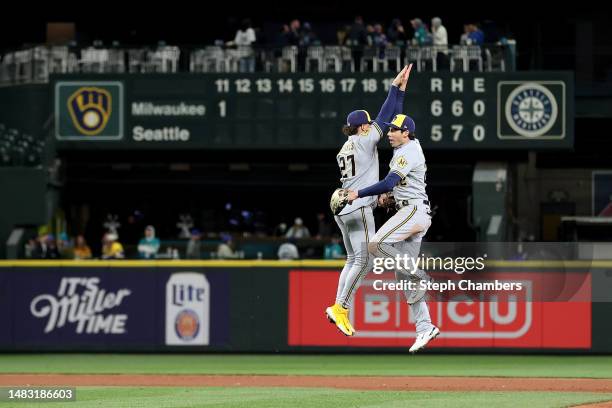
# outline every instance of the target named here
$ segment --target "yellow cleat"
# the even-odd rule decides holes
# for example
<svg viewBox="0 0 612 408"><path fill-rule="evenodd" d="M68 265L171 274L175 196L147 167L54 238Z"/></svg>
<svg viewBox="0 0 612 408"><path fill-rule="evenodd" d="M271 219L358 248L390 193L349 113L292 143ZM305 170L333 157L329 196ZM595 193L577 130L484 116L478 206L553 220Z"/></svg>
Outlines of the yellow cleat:
<svg viewBox="0 0 612 408"><path fill-rule="evenodd" d="M354 336L355 331L348 318L348 309L343 308L340 304L335 304L326 309L326 315L329 321L337 326L337 327L344 335L349 336Z"/></svg>

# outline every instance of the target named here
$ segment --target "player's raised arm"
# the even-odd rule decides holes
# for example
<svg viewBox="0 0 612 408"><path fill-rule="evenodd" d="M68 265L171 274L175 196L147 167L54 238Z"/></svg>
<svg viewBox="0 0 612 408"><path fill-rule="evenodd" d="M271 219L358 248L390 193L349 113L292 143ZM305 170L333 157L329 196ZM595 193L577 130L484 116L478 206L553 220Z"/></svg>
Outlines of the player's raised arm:
<svg viewBox="0 0 612 408"><path fill-rule="evenodd" d="M394 115L404 112L403 105L405 92L410 74L413 64L409 64L408 66L404 68L402 77L401 82L399 87L400 93L399 91L396 100L396 105Z"/></svg>
<svg viewBox="0 0 612 408"><path fill-rule="evenodd" d="M385 122L390 122L390 121L396 113L395 110L397 106L397 100L401 93L402 102L403 104L403 96L404 92L400 89L404 77L408 69L408 65L401 70L393 81L389 91L389 93L378 114L372 125L376 126L379 130L381 138L386 128Z"/></svg>
<svg viewBox="0 0 612 408"><path fill-rule="evenodd" d="M408 80L407 74L412 67L411 65L407 65L399 72L391 84L389 90L389 94L382 105L374 122L380 131L381 138L387 127L384 122L390 122L392 117L397 114L396 109L404 104L404 91L400 88L407 89L405 84Z"/></svg>

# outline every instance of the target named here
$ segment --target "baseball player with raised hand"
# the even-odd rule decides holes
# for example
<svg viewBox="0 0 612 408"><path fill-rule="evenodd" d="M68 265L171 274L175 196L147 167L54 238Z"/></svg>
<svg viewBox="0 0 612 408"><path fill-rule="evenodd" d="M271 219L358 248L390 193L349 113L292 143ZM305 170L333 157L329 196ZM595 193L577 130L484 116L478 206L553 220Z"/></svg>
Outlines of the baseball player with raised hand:
<svg viewBox="0 0 612 408"><path fill-rule="evenodd" d="M348 138L342 147L336 158L340 170L343 189L361 189L379 181L379 166L377 146L393 116L402 111L404 93L412 65L403 68L393 81L389 93L376 118L372 121L368 112L364 110L357 110L350 113L347 118L347 124L341 129ZM351 204L346 206L334 216L341 231L347 254L347 260L339 279L335 303L326 309L326 316L346 336L354 336L355 330L349 320L348 315L352 300L360 281L372 267L373 258L368 254L368 244L375 232L375 225L372 211L376 204L376 197L356 198Z"/></svg>
<svg viewBox="0 0 612 408"><path fill-rule="evenodd" d="M375 196L392 191L397 213L382 226L368 244L368 252L375 257L387 257L395 259L397 255L402 256L406 254L413 259L418 259L421 241L431 224L430 206L426 192L426 174L427 168L423 151L415 132L415 123L413 119L403 114L397 114L389 124L388 137L391 145L394 149L393 156L389 164L390 170L384 180L361 189L352 189L348 193L348 203ZM439 335L440 331L431 321L428 307L424 299L427 290L418 288L421 281L429 281L430 277L421 269L406 270L396 266L396 280L409 280L414 282L415 290L404 291L416 324L417 338L409 352L415 352L423 348L433 339Z"/></svg>

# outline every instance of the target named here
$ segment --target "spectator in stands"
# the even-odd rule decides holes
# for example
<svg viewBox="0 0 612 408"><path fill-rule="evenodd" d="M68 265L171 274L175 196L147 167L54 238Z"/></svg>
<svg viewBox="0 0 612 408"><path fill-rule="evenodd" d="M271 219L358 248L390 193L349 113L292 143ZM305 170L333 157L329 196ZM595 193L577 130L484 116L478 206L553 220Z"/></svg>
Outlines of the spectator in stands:
<svg viewBox="0 0 612 408"><path fill-rule="evenodd" d="M344 259L345 255L342 247L340 244L340 238L336 233L332 238L331 242L325 246L324 253L324 259Z"/></svg>
<svg viewBox="0 0 612 408"><path fill-rule="evenodd" d="M369 38L370 42L369 45L374 46L379 48L383 48L387 45L388 41L386 35L384 34L382 25L377 23L373 27L373 32Z"/></svg>
<svg viewBox="0 0 612 408"><path fill-rule="evenodd" d="M424 46L433 44L433 40L430 33L428 31L426 26L420 18L416 18L410 21L414 31L414 36L412 40L413 45Z"/></svg>
<svg viewBox="0 0 612 408"><path fill-rule="evenodd" d="M483 37L485 42L490 44L492 43L496 43L501 40L500 33L496 23L491 20L484 20L480 26L480 28L483 33Z"/></svg>
<svg viewBox="0 0 612 408"><path fill-rule="evenodd" d="M356 16L354 22L350 27L348 31L346 43L347 46L357 47L361 47L368 43L366 28L364 24L362 16Z"/></svg>
<svg viewBox="0 0 612 408"><path fill-rule="evenodd" d="M243 19L240 28L237 30L233 41L229 42L228 45L245 46L249 46L253 45L256 41L256 36L255 31L252 26L250 19Z"/></svg>
<svg viewBox="0 0 612 408"><path fill-rule="evenodd" d="M299 259L299 252L294 239L289 239L288 241L280 245L277 253L279 260L294 260Z"/></svg>
<svg viewBox="0 0 612 408"><path fill-rule="evenodd" d="M282 24L280 31L277 36L276 39L275 44L275 48L279 49L286 46L290 45L290 40L289 38L290 34L290 30L288 25L284 24L283 26ZM277 56L280 55L280 50L279 52Z"/></svg>
<svg viewBox="0 0 612 408"><path fill-rule="evenodd" d="M239 257L239 254L234 250L234 246L231 235L223 233L221 236L222 243L218 245L217 252L217 259L235 259Z"/></svg>
<svg viewBox="0 0 612 408"><path fill-rule="evenodd" d="M28 245L26 245L26 258L29 251L29 253L31 258L34 259L42 259L43 251L43 245L47 245L43 242L43 237L44 236L40 235L30 241L34 241L30 244L30 248L28 250Z"/></svg>
<svg viewBox="0 0 612 408"><path fill-rule="evenodd" d="M374 27L373 25L369 24L367 25L366 26L366 45L371 46L373 45L374 41L373 37L375 32Z"/></svg>
<svg viewBox="0 0 612 408"><path fill-rule="evenodd" d="M395 45L404 45L407 39L405 31L400 19L395 18L397 19L393 19L387 31L387 38L389 43Z"/></svg>
<svg viewBox="0 0 612 408"><path fill-rule="evenodd" d="M467 41L468 45L477 45L482 46L484 43L484 34L478 27L475 23L471 23L469 24L468 25L468 30Z"/></svg>
<svg viewBox="0 0 612 408"><path fill-rule="evenodd" d="M102 254L102 259L121 259L125 258L124 250L122 244L118 240L118 235L115 233L108 233L104 235L103 241Z"/></svg>
<svg viewBox="0 0 612 408"><path fill-rule="evenodd" d="M307 227L303 225L303 220L297 216L294 221L294 225L288 230L286 234L286 238L290 239L292 238L296 239L309 238L310 236L310 232Z"/></svg>
<svg viewBox="0 0 612 408"><path fill-rule="evenodd" d="M336 31L337 45L344 45L347 43L349 28L350 30L350 26L346 25L341 27Z"/></svg>
<svg viewBox="0 0 612 408"><path fill-rule="evenodd" d="M155 228L150 225L145 228L145 235L139 242L138 247L139 257L143 259L155 259L158 252L160 248L160 241L155 235Z"/></svg>
<svg viewBox="0 0 612 408"><path fill-rule="evenodd" d="M74 252L73 253L74 259L92 259L92 253L90 248L87 244L85 239L83 235L78 235L76 239L76 244L74 248Z"/></svg>
<svg viewBox="0 0 612 408"><path fill-rule="evenodd" d="M197 229L191 229L191 234L190 239L187 245L185 259L202 259L201 252L201 232Z"/></svg>
<svg viewBox="0 0 612 408"><path fill-rule="evenodd" d="M459 44L462 45L466 45L468 44L469 26L468 24L464 24L463 29L463 33L460 38Z"/></svg>
<svg viewBox="0 0 612 408"><path fill-rule="evenodd" d="M302 47L308 47L314 45L319 45L320 43L315 32L313 31L310 23L304 22L302 30L300 31L299 46Z"/></svg>
<svg viewBox="0 0 612 408"><path fill-rule="evenodd" d="M63 232L59 234L57 245L60 255L62 259L74 259L74 249L71 241L67 233Z"/></svg>
<svg viewBox="0 0 612 408"><path fill-rule="evenodd" d="M289 45L299 45L301 32L301 24L299 20L295 19L290 22L289 26L289 30L288 37Z"/></svg>
<svg viewBox="0 0 612 408"><path fill-rule="evenodd" d="M60 259L60 254L56 245L55 237L51 234L45 234L45 235L38 237L38 244L34 252L33 257L36 259Z"/></svg>
<svg viewBox="0 0 612 408"><path fill-rule="evenodd" d="M286 235L287 231L287 224L284 222L280 222L275 228L273 234L273 236L278 237L283 237Z"/></svg>
<svg viewBox="0 0 612 408"><path fill-rule="evenodd" d="M447 67L449 62L448 57L448 36L446 28L442 24L442 20L438 17L434 17L431 21L433 44L437 50L436 56L438 69Z"/></svg>
<svg viewBox="0 0 612 408"><path fill-rule="evenodd" d="M24 255L26 259L30 259L35 258L35 257L37 253L37 248L38 244L37 240L33 238L34 239L29 239L27 243L24 246Z"/></svg>
<svg viewBox="0 0 612 408"><path fill-rule="evenodd" d="M365 27L363 19L361 16L356 16L352 25L347 29L345 45L352 48L353 63L358 66L360 61L363 54L363 48L368 42L368 34Z"/></svg>
<svg viewBox="0 0 612 408"><path fill-rule="evenodd" d="M241 53L241 57L239 60L239 72L255 72L255 59L253 51L251 47L256 41L256 35L251 23L250 19L244 19L241 23L240 27L236 32L234 40L228 43L229 46L236 46L240 48Z"/></svg>
<svg viewBox="0 0 612 408"><path fill-rule="evenodd" d="M318 239L324 238L328 238L331 236L332 230L331 224L328 222L326 218L324 213L319 213L317 216L318 221L317 238Z"/></svg>
<svg viewBox="0 0 612 408"><path fill-rule="evenodd" d="M448 47L448 36L446 28L442 24L442 20L438 17L434 17L431 21L432 32L433 40L433 45L439 47L440 49L444 49Z"/></svg>

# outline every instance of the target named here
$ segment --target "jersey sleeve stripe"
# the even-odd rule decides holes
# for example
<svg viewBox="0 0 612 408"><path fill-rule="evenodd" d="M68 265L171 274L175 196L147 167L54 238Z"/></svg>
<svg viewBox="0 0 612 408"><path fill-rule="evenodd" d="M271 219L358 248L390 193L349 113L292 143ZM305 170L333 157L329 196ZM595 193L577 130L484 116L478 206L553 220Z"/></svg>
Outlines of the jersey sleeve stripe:
<svg viewBox="0 0 612 408"><path fill-rule="evenodd" d="M402 179L403 179L407 176L403 174L400 171L396 170L392 170L389 172L397 174Z"/></svg>
<svg viewBox="0 0 612 408"><path fill-rule="evenodd" d="M373 122L372 125L377 131L379 134L379 139L382 138L383 134L383 132L381 128L378 124L379 123Z"/></svg>

